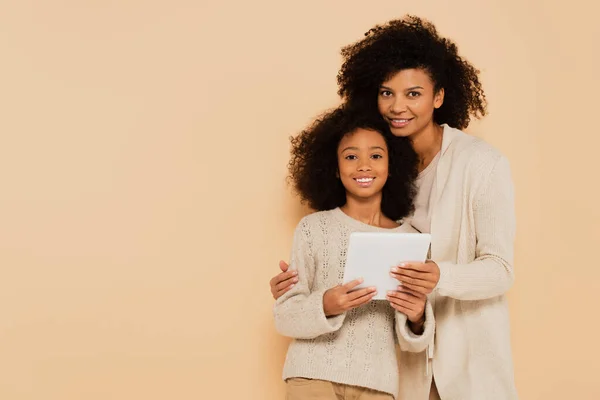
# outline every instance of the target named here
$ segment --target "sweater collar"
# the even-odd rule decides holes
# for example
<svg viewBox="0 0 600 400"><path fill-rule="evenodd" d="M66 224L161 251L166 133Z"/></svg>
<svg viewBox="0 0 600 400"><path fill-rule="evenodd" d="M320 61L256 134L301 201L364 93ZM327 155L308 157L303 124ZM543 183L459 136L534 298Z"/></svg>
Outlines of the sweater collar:
<svg viewBox="0 0 600 400"><path fill-rule="evenodd" d="M443 156L446 152L450 146L450 145L455 138L461 134L465 134L463 132L457 129L452 128L446 124L442 124L443 129L443 133L441 151L441 156Z"/></svg>
<svg viewBox="0 0 600 400"><path fill-rule="evenodd" d="M453 128L446 124L442 124L443 129L442 146L440 152L440 158L436 170L436 195L430 206L433 210L431 218L432 232L433 230L433 223L435 216L435 209L445 186L450 172L452 160L452 151L450 150L452 142L459 139L461 136L465 136L466 134L460 130Z"/></svg>

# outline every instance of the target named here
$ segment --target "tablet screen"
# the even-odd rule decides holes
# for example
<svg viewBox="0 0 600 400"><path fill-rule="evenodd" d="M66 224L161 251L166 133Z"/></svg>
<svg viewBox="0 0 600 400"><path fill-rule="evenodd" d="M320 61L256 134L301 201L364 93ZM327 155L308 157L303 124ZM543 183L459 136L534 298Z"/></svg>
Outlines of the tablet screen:
<svg viewBox="0 0 600 400"><path fill-rule="evenodd" d="M424 262L427 256L431 239L430 234L389 232L353 232L350 236L344 272L344 283L360 278L364 278L364 282L355 289L372 286L377 288L377 295L372 299L385 300L387 291L397 290L399 282L390 276L390 268L404 262Z"/></svg>

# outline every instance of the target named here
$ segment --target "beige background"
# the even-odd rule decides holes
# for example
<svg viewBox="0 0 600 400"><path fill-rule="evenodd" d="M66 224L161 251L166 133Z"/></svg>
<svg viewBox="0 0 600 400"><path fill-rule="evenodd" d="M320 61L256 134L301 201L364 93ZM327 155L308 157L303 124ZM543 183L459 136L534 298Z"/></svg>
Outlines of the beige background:
<svg viewBox="0 0 600 400"><path fill-rule="evenodd" d="M287 342L274 332L268 283L280 258L288 259L293 227L304 212L285 185L289 138L316 114L337 103L335 75L340 64L339 48L356 40L374 24L411 12L434 20L440 31L456 40L463 54L480 68L490 104L490 116L468 129L500 148L511 159L518 198L517 282L510 295L516 382L522 399L600 399L598 384L599 327L596 310L600 273L596 252L600 244L599 131L592 119L597 116L599 81L597 6L584 6L584 1L433 1L421 2L307 1L201 2L189 0L53 1L0 0L0 399L87 399L281 399L283 390L280 374Z"/></svg>

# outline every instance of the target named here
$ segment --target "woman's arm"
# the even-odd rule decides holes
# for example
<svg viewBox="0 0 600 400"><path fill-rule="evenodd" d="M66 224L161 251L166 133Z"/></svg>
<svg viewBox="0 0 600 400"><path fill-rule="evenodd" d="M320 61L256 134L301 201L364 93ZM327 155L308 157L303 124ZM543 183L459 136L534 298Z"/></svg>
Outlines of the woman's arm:
<svg viewBox="0 0 600 400"><path fill-rule="evenodd" d="M404 263L392 269L392 275L408 288L424 294L430 294L435 288L440 295L462 300L482 300L503 294L511 287L514 281L513 260L515 228L514 194L508 161L502 157L496 162L485 184L481 186L476 196L473 210L475 227L476 259L468 264L457 264L442 261L436 262L429 260L425 263Z"/></svg>
<svg viewBox="0 0 600 400"><path fill-rule="evenodd" d="M279 266L282 272L273 277L270 281L270 287L273 298L276 300L293 287L298 281L297 274L297 270L290 270L288 264L284 261L280 259Z"/></svg>
<svg viewBox="0 0 600 400"><path fill-rule="evenodd" d="M512 285L514 281L513 259L514 249L515 226L514 191L508 161L502 156L496 163L486 183L481 187L474 204L474 218L476 237L476 260L466 264L455 264L448 262L438 262L440 277L436 288L439 294L461 300L481 300L504 294Z"/></svg>

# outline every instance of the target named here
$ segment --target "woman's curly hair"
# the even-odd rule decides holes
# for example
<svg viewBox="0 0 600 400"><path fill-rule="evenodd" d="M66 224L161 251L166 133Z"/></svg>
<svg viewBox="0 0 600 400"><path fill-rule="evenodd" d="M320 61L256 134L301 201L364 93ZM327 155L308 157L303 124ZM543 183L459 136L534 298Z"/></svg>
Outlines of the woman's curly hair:
<svg viewBox="0 0 600 400"><path fill-rule="evenodd" d="M472 116L478 118L486 114L486 98L478 76L479 71L459 55L456 44L449 39L441 37L432 23L414 16L408 15L400 19L390 21L383 25L377 25L366 33L365 38L342 49L344 61L337 78L339 88L338 93L345 100L365 107L372 112L376 111L378 90L381 84L393 76L396 72L406 69L422 69L428 72L434 83L435 92L442 88L445 92L443 105L434 111L434 121L439 124L446 124L459 129L467 128Z"/></svg>
<svg viewBox="0 0 600 400"><path fill-rule="evenodd" d="M308 204L313 209L319 211L329 210L342 206L346 203L346 191L338 175L338 146L343 137L360 128L377 131L383 136L388 148L389 176L382 190L382 213L390 219L399 220L413 211L413 199L416 191L414 185L417 174L418 157L407 138L393 136L386 122L379 116L351 109L345 104L315 119L314 123L295 137L291 138L292 147L289 165L289 179L303 202Z"/></svg>

